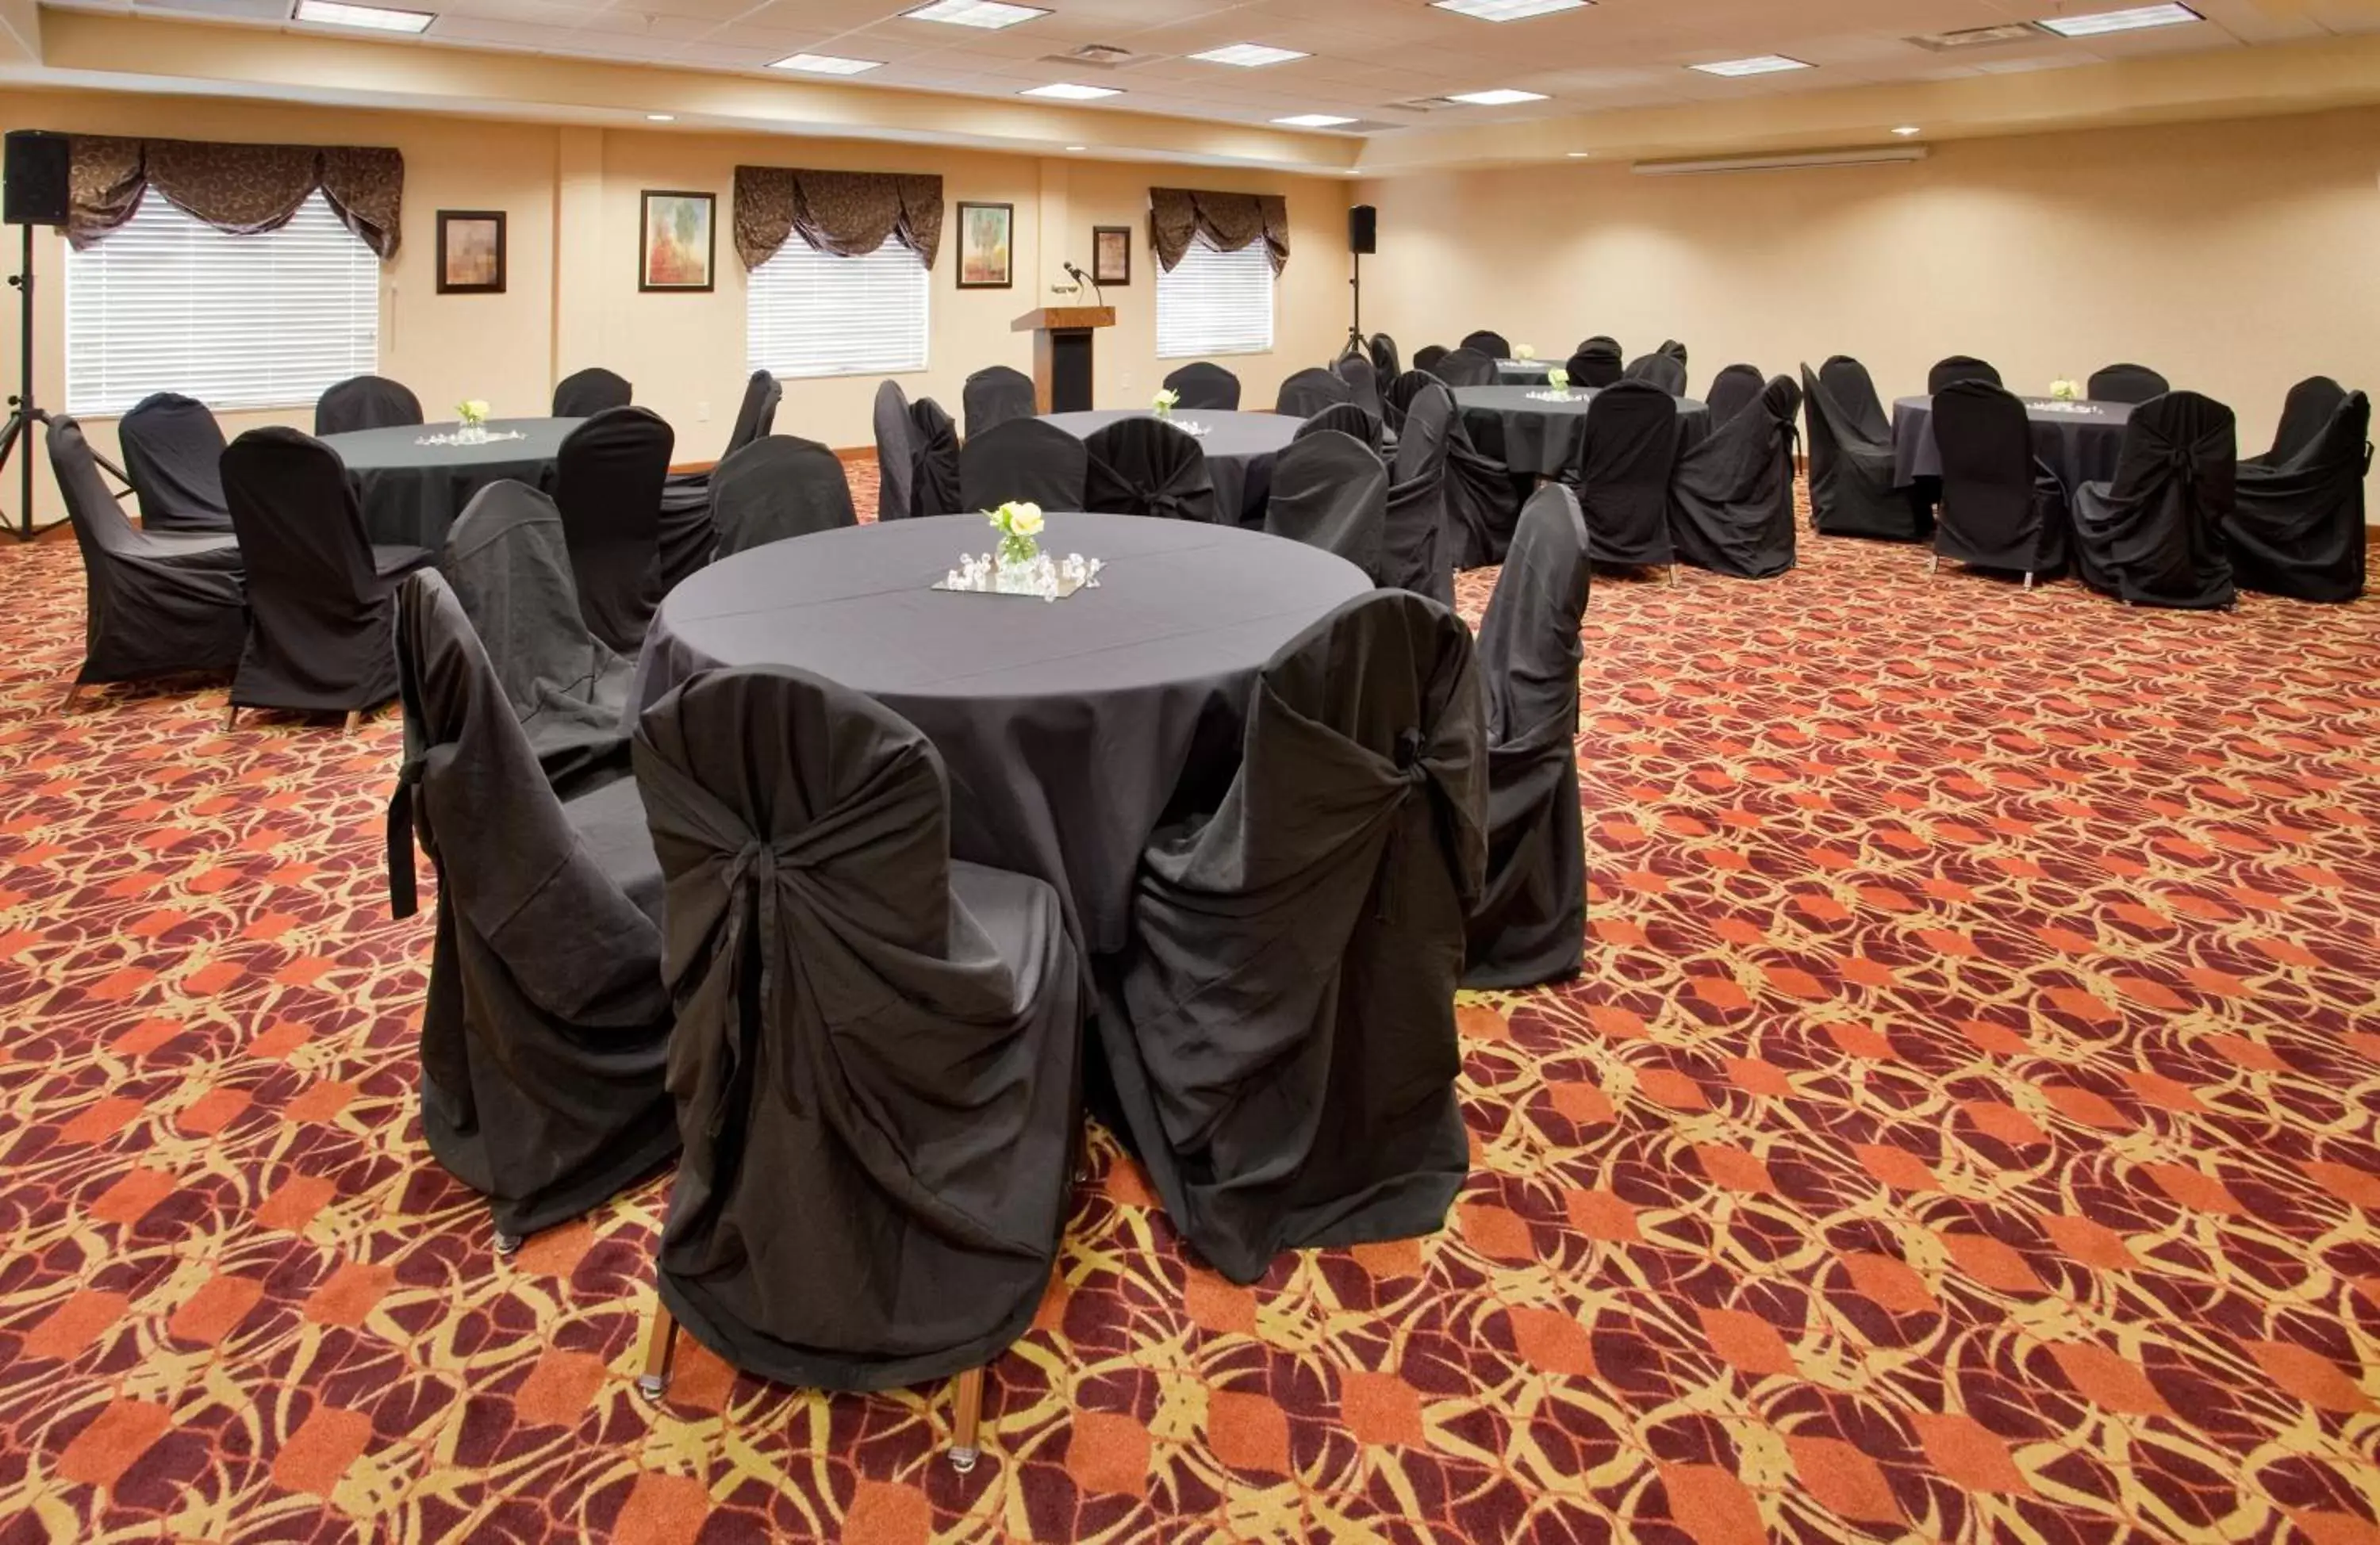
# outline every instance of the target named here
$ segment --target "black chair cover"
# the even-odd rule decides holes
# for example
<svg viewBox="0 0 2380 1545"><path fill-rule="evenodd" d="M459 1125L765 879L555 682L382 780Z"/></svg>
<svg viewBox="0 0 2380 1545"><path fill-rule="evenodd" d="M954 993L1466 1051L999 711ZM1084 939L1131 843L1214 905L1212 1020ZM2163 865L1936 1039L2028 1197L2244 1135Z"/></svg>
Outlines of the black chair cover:
<svg viewBox="0 0 2380 1545"><path fill-rule="evenodd" d="M2345 392L2326 423L2311 442L2278 465L2260 458L2242 462L2237 472L2234 510L2223 527L2239 586L2248 589L2324 602L2351 601L2362 595L2366 573L2365 480L2372 464L2371 407L2366 393Z"/></svg>
<svg viewBox="0 0 2380 1545"><path fill-rule="evenodd" d="M651 410L625 406L602 410L571 431L562 443L557 458L554 496L563 522L581 611L589 630L613 649L632 658L639 650L650 618L660 598L659 547L661 494L674 444L672 428Z"/></svg>
<svg viewBox="0 0 2380 1545"><path fill-rule="evenodd" d="M161 533L135 529L101 477L97 463L78 421L61 413L48 422L48 453L80 552L86 578L86 650L77 683L107 682L191 670L232 669L239 660L247 629L240 549L231 534ZM30 454L30 447L19 444L17 454Z"/></svg>
<svg viewBox="0 0 2380 1545"><path fill-rule="evenodd" d="M783 386L767 369L759 369L751 373L722 459L772 434L775 416L783 400Z"/></svg>
<svg viewBox="0 0 2380 1545"><path fill-rule="evenodd" d="M389 855L395 915L414 911L413 840L417 837L439 875L437 926L419 1043L423 1137L442 1166L489 1198L496 1231L516 1238L583 1213L667 1162L679 1145L666 1075L673 1008L662 977L661 876L633 782L624 779L565 805L549 787L465 612L440 575L431 571L409 577L397 597L396 655L402 670L407 757L390 807Z"/></svg>
<svg viewBox="0 0 2380 1545"><path fill-rule="evenodd" d="M1593 561L1622 565L1661 565L1675 561L1669 510L1672 476L1678 463L1682 430L1675 399L1653 382L1624 380L1599 392L1590 403L1577 492Z"/></svg>
<svg viewBox="0 0 2380 1545"><path fill-rule="evenodd" d="M1928 534L1925 502L1896 486L1890 430L1866 368L1855 359L1840 356L1828 358L1815 374L1803 367L1804 406L1808 423L1809 475L1814 528L1822 533L1917 541Z"/></svg>
<svg viewBox="0 0 2380 1545"><path fill-rule="evenodd" d="M961 507L965 511L989 511L1010 501L1029 501L1048 510L1063 511L1086 508L1089 453L1084 440L1041 418L1026 417L1009 420L980 437L970 436L961 453Z"/></svg>
<svg viewBox="0 0 2380 1545"><path fill-rule="evenodd" d="M1688 347L1680 341L1671 339L1663 341L1657 348L1656 353L1672 358L1682 368L1689 364Z"/></svg>
<svg viewBox="0 0 2380 1545"><path fill-rule="evenodd" d="M1509 545L1524 499L1536 481L1533 474L1513 472L1507 464L1500 420L1483 415L1480 427L1492 431L1488 444L1474 441L1471 421L1458 410L1450 420L1446 495L1450 562L1457 570L1500 564Z"/></svg>
<svg viewBox="0 0 2380 1545"><path fill-rule="evenodd" d="M1445 385L1439 378L1426 370L1417 368L1403 372L1390 381L1383 393L1383 416L1387 428L1401 432L1412 402L1423 388L1433 385Z"/></svg>
<svg viewBox="0 0 2380 1545"><path fill-rule="evenodd" d="M1106 425L1087 437L1086 508L1090 511L1214 523L1219 519L1217 501L1205 453L1196 438L1155 416L1132 416Z"/></svg>
<svg viewBox="0 0 2380 1545"><path fill-rule="evenodd" d="M1623 356L1620 344L1610 337L1599 335L1585 341L1573 354L1566 368L1572 386L1599 389L1612 385L1624 378Z"/></svg>
<svg viewBox="0 0 2380 1545"><path fill-rule="evenodd" d="M1460 348L1483 354L1492 361L1512 358L1512 346L1502 334L1490 330L1479 330L1467 334L1461 342Z"/></svg>
<svg viewBox="0 0 2380 1545"><path fill-rule="evenodd" d="M232 529L219 464L226 444L215 417L200 401L175 393L155 393L144 399L119 419L118 441L128 477L137 500L143 528L154 532L203 532L220 534Z"/></svg>
<svg viewBox="0 0 2380 1545"><path fill-rule="evenodd" d="M2284 408L2271 448L2262 455L2249 460L2261 466L2278 466L2287 464L2312 444L2329 425L2349 393L2337 380L2325 376L2313 376L2296 383L2286 396Z"/></svg>
<svg viewBox="0 0 2380 1545"><path fill-rule="evenodd" d="M658 1285L665 1307L699 1340L739 1369L809 1387L869 1389L927 1381L988 1362L1026 1328L1038 1304L1059 1245L1076 1127L1082 975L1055 893L1042 882L949 859L949 792L941 761L923 733L872 700L802 672L704 671L647 710L636 736L636 770L667 886L665 973L681 1009L672 1041L673 1080L686 1145L659 1250Z"/></svg>
<svg viewBox="0 0 2380 1545"><path fill-rule="evenodd" d="M1166 377L1161 385L1178 394L1177 408L1213 411L1238 411L1243 392L1239 378L1228 369L1208 361L1196 361L1177 368Z"/></svg>
<svg viewBox="0 0 2380 1545"><path fill-rule="evenodd" d="M956 426L947 412L930 396L910 404L911 442L917 458L914 477L915 513L922 517L961 513L959 448Z"/></svg>
<svg viewBox="0 0 2380 1545"><path fill-rule="evenodd" d="M589 368L572 374L556 384L552 398L552 416L558 417L590 417L606 410L631 405L634 391L629 380L603 368Z"/></svg>
<svg viewBox="0 0 2380 1545"><path fill-rule="evenodd" d="M1493 386L1499 382L1495 357L1466 347L1447 352L1426 368L1450 388L1463 387Z"/></svg>
<svg viewBox="0 0 2380 1545"><path fill-rule="evenodd" d="M1313 368L1295 372L1284 380L1278 389L1275 412L1281 415L1302 418L1308 417L1326 407L1353 401L1353 393L1347 381L1332 368Z"/></svg>
<svg viewBox="0 0 2380 1545"><path fill-rule="evenodd" d="M1351 354L1338 362L1334 369L1347 388L1350 401L1377 418L1382 416L1383 409L1380 389L1380 377L1367 356Z"/></svg>
<svg viewBox="0 0 2380 1545"><path fill-rule="evenodd" d="M1937 394L1950 385L1962 380L1982 380L1994 385L2002 385L2002 379L1998 369L1987 362L1973 356L1952 356L1938 361L1928 373L1928 394Z"/></svg>
<svg viewBox="0 0 2380 1545"><path fill-rule="evenodd" d="M1422 1235L1437 1229L1467 1173L1467 1143L1454 1090L1460 1058L1452 1016L1466 912L1479 894L1485 859L1486 761L1479 674L1469 632L1451 611L1419 597L1378 590L1348 601L1281 648L1254 691L1239 773L1214 814L1160 833L1144 855L1135 899L1135 936L1111 975L1098 1023L1125 1128L1173 1222L1211 1265L1234 1282L1255 1282L1280 1250Z"/></svg>
<svg viewBox="0 0 2380 1545"><path fill-rule="evenodd" d="M1411 591L1452 607L1452 560L1446 486L1455 416L1451 392L1432 380L1411 396L1392 465L1379 585Z"/></svg>
<svg viewBox="0 0 2380 1545"><path fill-rule="evenodd" d="M550 784L565 794L626 773L626 735L623 727L635 665L589 633L579 607L561 515L550 497L508 478L491 484L476 494L448 533L440 563Z"/></svg>
<svg viewBox="0 0 2380 1545"><path fill-rule="evenodd" d="M1789 377L1773 378L1760 398L1679 456L1672 480L1670 510L1671 540L1677 561L1738 577L1765 578L1791 570L1795 561L1793 441L1802 392Z"/></svg>
<svg viewBox="0 0 2380 1545"><path fill-rule="evenodd" d="M1656 353L1640 357L1627 366L1622 379L1644 381L1655 385L1673 399L1683 395L1687 382L1687 368L1680 359L1668 354Z"/></svg>
<svg viewBox="0 0 2380 1545"><path fill-rule="evenodd" d="M317 401L313 431L317 437L378 428L419 425L426 421L417 394L400 382L375 375L362 375L342 381L326 390Z"/></svg>
<svg viewBox="0 0 2380 1545"><path fill-rule="evenodd" d="M1378 585L1381 575L1389 488L1389 470L1372 446L1344 432L1323 428L1321 416L1309 421L1275 462L1264 527L1267 534L1295 540L1333 552L1357 565ZM1331 412L1357 411L1346 404Z"/></svg>
<svg viewBox="0 0 2380 1545"><path fill-rule="evenodd" d="M771 435L739 450L720 464L711 478L710 522L718 534L717 559L770 543L857 524L856 509L844 465L832 450L809 440Z"/></svg>
<svg viewBox="0 0 2380 1545"><path fill-rule="evenodd" d="M1009 420L1034 417L1038 409L1033 379L1009 366L991 366L967 376L963 387L963 408L965 438L969 441Z"/></svg>
<svg viewBox="0 0 2380 1545"><path fill-rule="evenodd" d="M1978 379L1947 385L1933 400L1933 429L1940 454L1942 501L1932 546L1938 555L1984 568L2054 576L2065 568L2070 521L2058 475L2035 457L2025 404L2000 387Z"/></svg>
<svg viewBox="0 0 2380 1545"><path fill-rule="evenodd" d="M275 427L247 431L224 452L222 475L246 570L249 626L229 697L233 706L351 712L375 706L396 694L395 662L391 634L395 578L378 572L357 497L341 459L329 447L297 429Z"/></svg>
<svg viewBox="0 0 2380 1545"><path fill-rule="evenodd" d="M1710 422L1715 425L1724 422L1748 404L1757 399L1765 389L1766 381L1758 368L1745 363L1738 363L1723 368L1714 379L1706 398L1710 413Z"/></svg>
<svg viewBox="0 0 2380 1545"><path fill-rule="evenodd" d="M1589 535L1577 501L1567 488L1549 483L1532 496L1523 513L1478 633L1478 652L1485 687L1488 798L1487 878L1468 922L1464 986L1512 989L1576 974L1585 959L1585 879L1576 740L1579 719L1580 623L1589 597Z"/></svg>
<svg viewBox="0 0 2380 1545"><path fill-rule="evenodd" d="M888 379L880 384L873 404L873 431L880 478L877 517L880 521L909 518L916 514L917 455L908 402L899 383Z"/></svg>
<svg viewBox="0 0 2380 1545"><path fill-rule="evenodd" d="M1412 369L1435 373L1435 367L1451 351L1442 345L1426 345L1416 352L1412 363Z"/></svg>
<svg viewBox="0 0 2380 1545"><path fill-rule="evenodd" d="M2091 400L2139 404L2168 392L2171 385L2162 374L2147 367L2128 363L2118 363L2094 372L2087 380L2086 397Z"/></svg>
<svg viewBox="0 0 2380 1545"><path fill-rule="evenodd" d="M1382 332L1374 334L1370 340L1368 353L1378 381L1390 381L1402 373L1402 365L1397 344L1390 335Z"/></svg>
<svg viewBox="0 0 2380 1545"><path fill-rule="evenodd" d="M2194 392L2175 391L2135 408L2127 423L2115 478L2077 489L2073 504L2076 570L2084 583L2130 603L2187 609L2228 608L2236 599L2232 564L2226 547L2225 528L2235 521L2236 425L2231 408Z"/></svg>
<svg viewBox="0 0 2380 1545"><path fill-rule="evenodd" d="M712 469L667 475L662 498L659 545L660 585L663 595L711 561L720 537L711 518L713 501L710 483L717 465ZM771 431L783 394L781 386L766 369L751 373L721 463Z"/></svg>
<svg viewBox="0 0 2380 1545"><path fill-rule="evenodd" d="M1383 447L1382 420L1355 403L1341 403L1326 407L1305 420L1293 436L1293 442L1315 434L1337 432L1357 440L1378 453Z"/></svg>

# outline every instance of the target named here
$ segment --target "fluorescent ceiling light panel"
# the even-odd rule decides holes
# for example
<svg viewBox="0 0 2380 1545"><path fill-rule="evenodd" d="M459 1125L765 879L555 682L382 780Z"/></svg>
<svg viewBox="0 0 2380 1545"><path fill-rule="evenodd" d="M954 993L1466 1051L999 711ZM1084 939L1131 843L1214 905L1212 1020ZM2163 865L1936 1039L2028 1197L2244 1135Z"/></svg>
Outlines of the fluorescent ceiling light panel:
<svg viewBox="0 0 2380 1545"><path fill-rule="evenodd" d="M1271 120L1275 125L1309 128L1329 128L1354 123L1356 119L1350 116L1315 113L1281 117Z"/></svg>
<svg viewBox="0 0 2380 1545"><path fill-rule="evenodd" d="M1484 106L1500 106L1548 100L1546 94L1510 89L1495 89L1465 93L1451 93L1447 99L1456 103Z"/></svg>
<svg viewBox="0 0 2380 1545"><path fill-rule="evenodd" d="M299 0L294 18L302 22L407 33L421 33L436 19L433 13L341 3L337 0Z"/></svg>
<svg viewBox="0 0 2380 1545"><path fill-rule="evenodd" d="M1271 66L1310 56L1305 52L1252 43L1237 43L1188 55L1192 59L1208 63L1251 68Z"/></svg>
<svg viewBox="0 0 2380 1545"><path fill-rule="evenodd" d="M1781 55L1767 54L1731 60L1697 64L1687 66L1692 70L1723 78L1738 78L1811 68L1807 63Z"/></svg>
<svg viewBox="0 0 2380 1545"><path fill-rule="evenodd" d="M902 14L905 18L990 30L1003 29L1049 14L1045 8L1002 3L999 0L935 0L931 3Z"/></svg>
<svg viewBox="0 0 2380 1545"><path fill-rule="evenodd" d="M1562 11L1586 7L1591 0L1432 0L1433 6L1490 22L1509 22Z"/></svg>
<svg viewBox="0 0 2380 1545"><path fill-rule="evenodd" d="M1018 94L1026 96L1072 101L1085 101L1122 94L1119 89L1064 82L1059 82L1025 90Z"/></svg>
<svg viewBox="0 0 2380 1545"><path fill-rule="evenodd" d="M2044 18L2037 25L2054 33L2068 38L2095 36L2122 31L2193 23L2204 18L2184 4L2168 3L2089 14Z"/></svg>
<svg viewBox="0 0 2380 1545"><path fill-rule="evenodd" d="M768 67L771 69L835 76L853 76L880 67L882 61L802 53L771 63Z"/></svg>

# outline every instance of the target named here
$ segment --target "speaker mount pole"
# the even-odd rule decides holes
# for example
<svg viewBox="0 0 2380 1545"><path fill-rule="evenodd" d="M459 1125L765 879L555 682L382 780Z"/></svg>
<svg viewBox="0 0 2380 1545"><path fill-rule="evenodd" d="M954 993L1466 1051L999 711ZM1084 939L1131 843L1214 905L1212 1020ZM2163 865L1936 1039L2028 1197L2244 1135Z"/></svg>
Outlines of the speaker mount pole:
<svg viewBox="0 0 2380 1545"><path fill-rule="evenodd" d="M7 399L11 410L0 437L0 469L12 454L18 457L20 512L16 534L19 541L30 541L34 534L32 426L47 419L34 404L34 323L33 274L34 235L31 223L20 227L22 241L20 269L7 282L19 291L20 320L20 391Z"/></svg>
<svg viewBox="0 0 2380 1545"><path fill-rule="evenodd" d="M1353 294L1353 318L1348 337L1351 346L1362 352L1368 347L1361 325L1361 251L1352 253L1353 270L1351 284Z"/></svg>

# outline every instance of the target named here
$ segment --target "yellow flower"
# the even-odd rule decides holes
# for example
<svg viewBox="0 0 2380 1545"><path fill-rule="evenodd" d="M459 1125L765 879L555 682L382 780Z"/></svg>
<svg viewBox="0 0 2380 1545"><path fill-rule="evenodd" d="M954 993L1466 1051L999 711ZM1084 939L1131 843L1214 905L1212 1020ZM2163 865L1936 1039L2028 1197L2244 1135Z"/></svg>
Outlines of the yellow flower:
<svg viewBox="0 0 2380 1545"><path fill-rule="evenodd" d="M1037 537L1044 528L1044 516L1038 504L1025 502L1014 505L1012 511L1010 531L1021 537Z"/></svg>
<svg viewBox="0 0 2380 1545"><path fill-rule="evenodd" d="M1536 352L1532 344L1521 344L1513 346L1512 358L1523 361L1534 360L1536 356Z"/></svg>
<svg viewBox="0 0 2380 1545"><path fill-rule="evenodd" d="M1567 389L1570 379L1566 368L1557 367L1548 369L1547 378L1549 385L1556 391L1562 391Z"/></svg>
<svg viewBox="0 0 2380 1545"><path fill-rule="evenodd" d="M1176 391L1170 389L1160 389L1152 397L1152 406L1160 412L1171 409L1179 404L1179 395Z"/></svg>

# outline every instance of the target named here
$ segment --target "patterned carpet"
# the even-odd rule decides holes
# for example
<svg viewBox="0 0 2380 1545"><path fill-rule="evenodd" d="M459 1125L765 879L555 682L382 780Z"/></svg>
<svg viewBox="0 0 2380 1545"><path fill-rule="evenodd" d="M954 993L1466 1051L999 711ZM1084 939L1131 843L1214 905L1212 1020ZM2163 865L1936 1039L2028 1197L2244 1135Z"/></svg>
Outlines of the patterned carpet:
<svg viewBox="0 0 2380 1545"><path fill-rule="evenodd" d="M2059 585L2030 596L1889 547L1804 538L1804 567L1774 583L1598 581L1589 619L1583 758L1595 890L1589 973L1571 988L1465 1000L1466 1089L1476 1173L1442 1236L1297 1259L1249 1291L1189 1269L1142 1182L1104 1141L1037 1327L995 1369L985 1462L965 1478L933 1456L949 1416L942 1391L832 1398L741 1379L689 1346L664 1409L630 1383L662 1185L496 1261L480 1204L428 1160L410 1092L430 920L388 921L379 819L400 745L393 711L357 734L270 717L223 733L220 683L115 692L57 712L79 646L79 569L70 545L0 552L11 605L0 728L0 1540L2380 1540L2380 605L2327 610L2251 597L2235 615L2150 614Z"/></svg>

